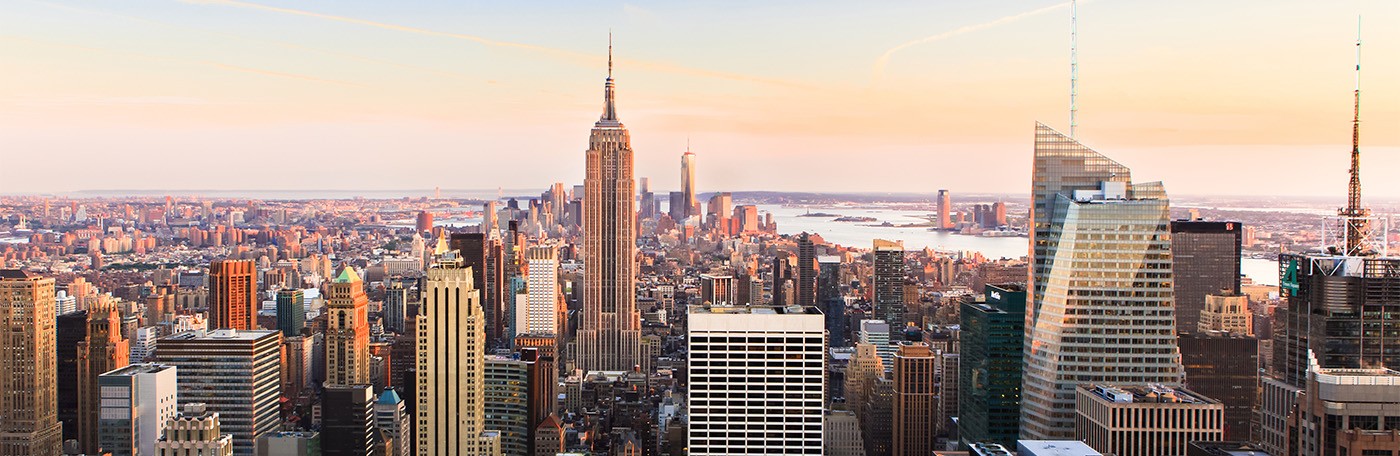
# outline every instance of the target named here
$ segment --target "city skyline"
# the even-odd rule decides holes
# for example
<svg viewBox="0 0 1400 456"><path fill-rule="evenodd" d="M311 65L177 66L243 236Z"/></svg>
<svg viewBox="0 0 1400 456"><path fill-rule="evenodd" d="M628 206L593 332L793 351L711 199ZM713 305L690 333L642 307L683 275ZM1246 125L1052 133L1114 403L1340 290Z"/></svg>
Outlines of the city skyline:
<svg viewBox="0 0 1400 456"><path fill-rule="evenodd" d="M651 177L656 188L679 188L675 164L688 136L707 173L696 185L700 193L763 186L773 190L1009 192L1029 175L1027 126L1037 121L1068 129L1068 7L1062 2L1019 2L992 6L884 4L847 16L840 4L813 4L795 16L777 6L746 6L744 21L682 5L610 5L584 10L565 4L526 13L506 7L409 4L394 10L362 3L220 1L103 3L30 1L8 5L5 56L34 68L0 86L0 137L9 144L0 194L146 188L149 181L120 177L148 173L146 163L176 156L191 166L224 168L218 177L196 172L161 176L168 188L288 188L274 164L327 171L299 173L294 187L376 190L427 187L543 187L554 181L582 182L582 170L572 158L587 145L574 126L596 115L596 89L586 85L604 67L605 23L618 33L618 78L631 89L617 101L637 131L637 176ZM1281 186L1275 177L1305 162L1329 163L1345 154L1352 82L1350 42L1358 12L1371 27L1363 28L1363 184L1369 197L1400 196L1384 172L1400 164L1400 90L1395 85L1400 32L1387 27L1400 9L1384 2L1357 2L1351 9L1299 2L1267 5L1143 5L1101 1L1080 4L1080 141L1112 151L1127 165L1152 165L1174 194L1334 194L1346 184L1344 166L1320 166L1306 185ZM406 150L448 167L472 162L505 168L529 162L532 171L461 179L429 178L415 165L378 166ZM104 167L73 167L65 178L12 171L39 166L54 155L103 161ZM985 180L976 173L927 173L951 161L973 169L996 167L1007 179ZM856 178L891 160L910 161L879 182ZM850 179L822 179L837 161Z"/></svg>

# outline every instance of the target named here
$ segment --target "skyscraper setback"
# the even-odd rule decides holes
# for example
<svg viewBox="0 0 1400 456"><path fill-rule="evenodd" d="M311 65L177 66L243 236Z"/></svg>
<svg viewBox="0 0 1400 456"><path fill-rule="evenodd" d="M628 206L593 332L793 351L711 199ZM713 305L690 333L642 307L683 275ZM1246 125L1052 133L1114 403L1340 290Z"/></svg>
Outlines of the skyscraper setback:
<svg viewBox="0 0 1400 456"><path fill-rule="evenodd" d="M1072 439L1074 430L1075 386L1087 382L1105 382L1121 386L1159 384L1178 387L1183 377L1176 340L1166 192L1160 183L1133 184L1129 169L1042 124L1037 123L1032 188L1031 308L1027 311L1021 431L1022 439Z"/></svg>
<svg viewBox="0 0 1400 456"><path fill-rule="evenodd" d="M586 160L584 211L584 296L581 321L576 340L577 366L585 370L630 370L639 363L640 320L635 301L635 232L633 154L628 129L617 119L610 44L608 77L605 84L605 101L604 112L591 131Z"/></svg>

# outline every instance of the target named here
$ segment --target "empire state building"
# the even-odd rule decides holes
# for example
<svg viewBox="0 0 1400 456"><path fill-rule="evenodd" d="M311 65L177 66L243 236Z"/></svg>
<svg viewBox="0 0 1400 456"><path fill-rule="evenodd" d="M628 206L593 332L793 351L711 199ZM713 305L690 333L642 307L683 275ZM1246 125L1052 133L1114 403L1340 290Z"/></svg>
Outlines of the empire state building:
<svg viewBox="0 0 1400 456"><path fill-rule="evenodd" d="M635 227L633 157L629 132L616 116L611 50L610 44L608 77L605 84L605 104L603 114L591 131L586 158L585 196L583 200L584 244L584 295L582 319L576 340L577 366L584 370L630 370L640 363L640 320L635 301Z"/></svg>

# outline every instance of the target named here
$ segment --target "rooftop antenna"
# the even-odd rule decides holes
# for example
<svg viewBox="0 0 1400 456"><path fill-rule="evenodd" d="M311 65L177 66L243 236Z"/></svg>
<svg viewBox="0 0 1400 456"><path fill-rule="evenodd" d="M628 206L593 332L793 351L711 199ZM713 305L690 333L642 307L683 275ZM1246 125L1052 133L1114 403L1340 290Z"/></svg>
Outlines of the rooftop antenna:
<svg viewBox="0 0 1400 456"><path fill-rule="evenodd" d="M1347 206L1338 211L1345 224L1344 253L1349 256L1367 254L1370 250L1366 238L1369 237L1370 211L1361 205L1359 134L1360 74L1360 50L1361 44L1360 17L1358 17L1358 35L1356 43L1356 54L1353 131Z"/></svg>
<svg viewBox="0 0 1400 456"><path fill-rule="evenodd" d="M613 55L612 33L610 28L609 31L608 60L608 79L612 79L613 63Z"/></svg>
<svg viewBox="0 0 1400 456"><path fill-rule="evenodd" d="M1070 61L1071 69L1070 114L1070 120L1069 135L1071 139L1076 139L1077 121L1077 73L1077 1L1071 0L1070 4L1071 10L1071 59Z"/></svg>

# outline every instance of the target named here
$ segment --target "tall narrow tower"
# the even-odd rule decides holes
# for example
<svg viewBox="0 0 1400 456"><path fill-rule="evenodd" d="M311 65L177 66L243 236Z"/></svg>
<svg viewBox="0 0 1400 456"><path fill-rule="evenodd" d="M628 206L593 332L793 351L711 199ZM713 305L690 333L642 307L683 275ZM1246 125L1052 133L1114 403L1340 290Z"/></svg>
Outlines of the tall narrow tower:
<svg viewBox="0 0 1400 456"><path fill-rule="evenodd" d="M698 203L695 189L696 157L687 144L687 149L682 156L681 161L681 180L682 190L685 206L682 213L685 217L700 215L697 209Z"/></svg>
<svg viewBox="0 0 1400 456"><path fill-rule="evenodd" d="M5 334L0 342L0 392L0 409L6 416L0 420L0 455L61 455L61 424L57 419L56 400L56 346L54 294L54 279L41 277L14 269L0 269L0 328Z"/></svg>
<svg viewBox="0 0 1400 456"><path fill-rule="evenodd" d="M1358 35L1356 43L1356 57L1354 99L1354 109L1352 146L1349 174L1348 198L1346 207L1339 210L1339 216L1343 219L1345 226L1344 253L1349 256L1368 254L1371 249L1367 239L1370 234L1370 210L1361 206L1360 167L1359 136L1360 65L1360 25L1358 20Z"/></svg>
<svg viewBox="0 0 1400 456"><path fill-rule="evenodd" d="M329 286L328 294L325 342L326 352L326 386L339 386L365 385L370 383L369 366L369 330L367 309L368 303L362 280L348 264Z"/></svg>
<svg viewBox="0 0 1400 456"><path fill-rule="evenodd" d="M629 370L639 363L640 320L635 303L635 227L633 157L629 133L616 115L610 42L608 77L605 84L605 101L604 112L591 131L586 159L584 210L584 261L585 271L583 313L576 342L577 366L585 370Z"/></svg>

